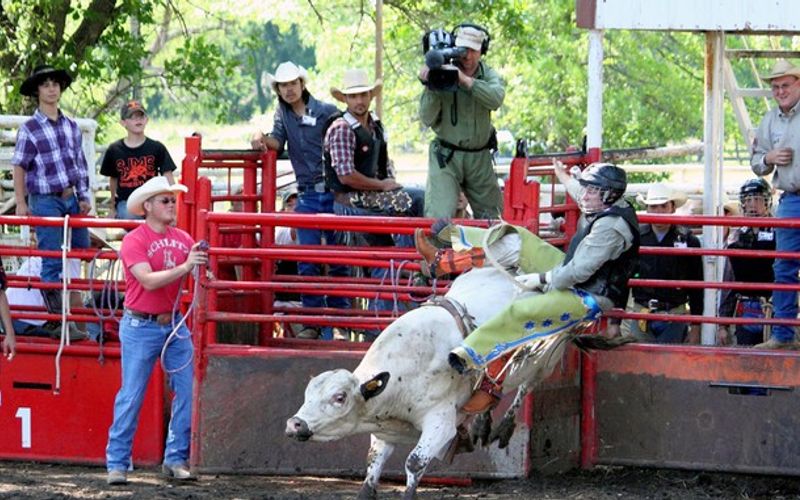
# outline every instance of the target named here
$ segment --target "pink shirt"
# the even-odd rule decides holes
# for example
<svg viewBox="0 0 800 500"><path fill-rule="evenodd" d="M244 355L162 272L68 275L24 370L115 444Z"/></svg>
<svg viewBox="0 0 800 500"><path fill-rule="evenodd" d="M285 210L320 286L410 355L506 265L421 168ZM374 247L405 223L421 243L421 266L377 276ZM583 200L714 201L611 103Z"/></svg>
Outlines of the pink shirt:
<svg viewBox="0 0 800 500"><path fill-rule="evenodd" d="M159 271L176 267L185 262L194 241L185 231L172 227L168 227L165 233L161 234L154 231L145 223L124 236L120 253L124 265L127 290L125 296L125 307L134 311L151 314L159 314L171 312L179 294L182 278L177 279L171 283L155 290L147 291L130 271L131 267L137 264L145 262L149 263L152 271Z"/></svg>

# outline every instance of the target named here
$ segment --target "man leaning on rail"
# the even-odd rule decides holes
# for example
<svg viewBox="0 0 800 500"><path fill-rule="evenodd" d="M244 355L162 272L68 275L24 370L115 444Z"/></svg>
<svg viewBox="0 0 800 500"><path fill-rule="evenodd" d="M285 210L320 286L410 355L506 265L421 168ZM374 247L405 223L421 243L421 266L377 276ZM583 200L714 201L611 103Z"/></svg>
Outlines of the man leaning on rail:
<svg viewBox="0 0 800 500"><path fill-rule="evenodd" d="M770 84L773 97L778 105L766 114L759 125L753 147L751 167L755 175L764 176L773 173L772 186L782 191L776 214L778 218L799 220L800 214L800 115L800 68L785 60L778 60L769 74L761 77ZM796 290L788 291L773 291L772 298L775 319L798 319L798 294ZM796 327L774 324L770 340L755 346L756 348L777 349L795 349L799 347L796 341ZM773 266L775 283L799 285L800 259L776 258ZM775 228L777 251L800 252L800 228Z"/></svg>

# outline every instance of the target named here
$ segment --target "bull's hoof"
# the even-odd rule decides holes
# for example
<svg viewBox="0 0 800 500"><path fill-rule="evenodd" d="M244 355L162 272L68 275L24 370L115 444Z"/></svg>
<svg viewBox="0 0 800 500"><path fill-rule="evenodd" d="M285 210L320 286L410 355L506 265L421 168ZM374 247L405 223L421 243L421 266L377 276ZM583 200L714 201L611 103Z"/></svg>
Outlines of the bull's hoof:
<svg viewBox="0 0 800 500"><path fill-rule="evenodd" d="M470 433L473 445L479 442L482 447L486 446L490 443L489 438L492 425L492 416L491 411L487 411L476 416L470 427Z"/></svg>
<svg viewBox="0 0 800 500"><path fill-rule="evenodd" d="M359 500L377 500L377 489L374 487L365 483L359 491L357 498Z"/></svg>
<svg viewBox="0 0 800 500"><path fill-rule="evenodd" d="M498 441L498 447L502 449L507 447L514 432L516 424L514 414L509 415L505 415L499 423L491 432L489 436L489 442Z"/></svg>

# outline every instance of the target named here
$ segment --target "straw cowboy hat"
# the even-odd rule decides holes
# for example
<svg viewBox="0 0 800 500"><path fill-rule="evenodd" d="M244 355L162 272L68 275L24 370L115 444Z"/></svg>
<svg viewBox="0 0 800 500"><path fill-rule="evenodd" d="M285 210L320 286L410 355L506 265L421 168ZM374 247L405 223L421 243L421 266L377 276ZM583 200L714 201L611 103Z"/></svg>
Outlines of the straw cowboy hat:
<svg viewBox="0 0 800 500"><path fill-rule="evenodd" d="M660 205L671 201L674 203L675 209L685 204L687 200L687 196L683 193L672 188L662 183L656 183L649 186L648 190L645 197L641 196L641 193L638 197L638 201L645 205Z"/></svg>
<svg viewBox="0 0 800 500"><path fill-rule="evenodd" d="M61 85L62 91L69 87L72 82L72 77L64 70L54 68L48 65L40 65L35 68L32 73L22 84L20 88L20 94L30 97L35 97L38 91L38 86L47 79L51 79L57 82Z"/></svg>
<svg viewBox="0 0 800 500"><path fill-rule="evenodd" d="M366 71L359 69L350 69L345 71L343 79L343 84L341 89L334 87L331 88L331 93L333 97L342 102L345 102L345 95L356 94L369 91L379 92L382 86L382 80L378 79L372 84L369 83L369 77Z"/></svg>
<svg viewBox="0 0 800 500"><path fill-rule="evenodd" d="M144 215L144 210L143 205L145 201L156 195L164 193L188 192L188 188L184 185L175 183L177 184L170 185L167 179L162 176L156 176L147 181L142 185L134 190L130 195L127 201L127 207L129 212L135 215Z"/></svg>
<svg viewBox="0 0 800 500"><path fill-rule="evenodd" d="M287 61L282 63L277 67L274 75L268 74L267 79L272 89L276 94L278 91L278 84L290 82L299 79L302 81L304 86L306 86L308 77L307 72L302 66L299 66L290 61Z"/></svg>
<svg viewBox="0 0 800 500"><path fill-rule="evenodd" d="M721 199L722 206L724 211L731 215L739 215L739 201L735 199L731 199L726 193L723 193Z"/></svg>
<svg viewBox="0 0 800 500"><path fill-rule="evenodd" d="M780 59L773 66L769 74L759 77L763 80L769 82L773 79L785 76L794 76L800 78L800 67L795 66L789 61L784 59Z"/></svg>

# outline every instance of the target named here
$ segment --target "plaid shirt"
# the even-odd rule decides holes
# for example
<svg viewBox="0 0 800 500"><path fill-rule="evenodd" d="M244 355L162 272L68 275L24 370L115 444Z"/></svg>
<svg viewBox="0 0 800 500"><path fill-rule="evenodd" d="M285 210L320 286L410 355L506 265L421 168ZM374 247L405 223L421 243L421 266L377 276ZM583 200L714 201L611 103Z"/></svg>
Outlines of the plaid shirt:
<svg viewBox="0 0 800 500"><path fill-rule="evenodd" d="M37 109L32 118L19 127L15 151L11 161L12 165L21 167L26 173L26 187L29 194L43 194L60 193L70 187L74 188L80 200L89 201L88 167L82 148L82 138L80 129L75 121L63 115L59 109L58 119L54 121Z"/></svg>
<svg viewBox="0 0 800 500"><path fill-rule="evenodd" d="M325 148L330 152L332 165L338 176L346 176L351 174L355 171L354 158L354 153L356 146L356 135L344 118L339 118L330 126L325 139Z"/></svg>

